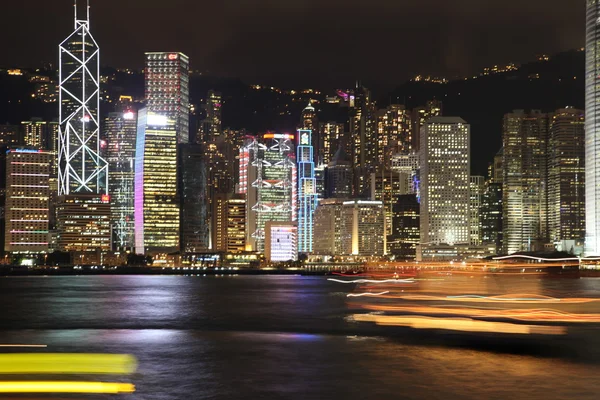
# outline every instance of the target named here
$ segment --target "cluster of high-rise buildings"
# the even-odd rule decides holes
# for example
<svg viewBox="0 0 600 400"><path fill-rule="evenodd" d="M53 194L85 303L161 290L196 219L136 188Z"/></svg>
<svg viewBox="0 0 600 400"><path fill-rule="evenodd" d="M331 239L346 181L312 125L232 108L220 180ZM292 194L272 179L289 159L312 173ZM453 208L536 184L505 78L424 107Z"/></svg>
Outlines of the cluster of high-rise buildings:
<svg viewBox="0 0 600 400"><path fill-rule="evenodd" d="M4 249L8 254L37 255L57 250L71 253L71 263L105 262L107 258L137 254L152 255L160 264L175 256L178 262L211 263L217 254L239 265L259 260L263 254L268 262L296 261L300 253L319 261L382 259L457 259L527 251L561 250L581 255L585 239L595 241L593 161L595 156L594 113L587 121L582 110L566 108L550 112L516 110L504 116L502 148L491 162L487 177L471 175L471 125L460 117L445 116L439 100L411 110L397 103L379 109L368 90L358 83L354 89L337 91L339 102L349 110L346 121L319 121L319 102L310 102L301 113L296 131L249 135L243 130L223 128L221 115L226 102L220 93L209 90L201 111L189 106L189 58L181 52L145 52L145 105L141 108L124 95L107 114L100 113L99 47L90 33L89 7L85 19L75 18L74 31L60 46L58 121L32 120L17 126L0 125L0 143L6 150L3 155ZM588 82L588 104L596 88ZM590 57L597 58L595 46Z"/></svg>

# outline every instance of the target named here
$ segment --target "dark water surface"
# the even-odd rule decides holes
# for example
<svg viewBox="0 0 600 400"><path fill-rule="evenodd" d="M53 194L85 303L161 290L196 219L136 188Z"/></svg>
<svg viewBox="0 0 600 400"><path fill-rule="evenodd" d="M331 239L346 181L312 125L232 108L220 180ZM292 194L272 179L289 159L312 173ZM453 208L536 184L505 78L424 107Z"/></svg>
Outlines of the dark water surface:
<svg viewBox="0 0 600 400"><path fill-rule="evenodd" d="M588 328L572 336L514 345L502 342L480 345L467 340L448 340L451 335L424 336L421 332L398 336L388 329L349 322L346 295L353 285L337 285L319 277L265 276L199 277L157 276L68 276L62 277L18 277L0 278L0 343L32 343L49 345L45 352L101 352L134 354L139 360L139 370L131 379L138 389L135 394L117 397L135 399L510 399L598 399L600 395L600 330ZM600 291L600 279L567 280L565 292L592 293Z"/></svg>

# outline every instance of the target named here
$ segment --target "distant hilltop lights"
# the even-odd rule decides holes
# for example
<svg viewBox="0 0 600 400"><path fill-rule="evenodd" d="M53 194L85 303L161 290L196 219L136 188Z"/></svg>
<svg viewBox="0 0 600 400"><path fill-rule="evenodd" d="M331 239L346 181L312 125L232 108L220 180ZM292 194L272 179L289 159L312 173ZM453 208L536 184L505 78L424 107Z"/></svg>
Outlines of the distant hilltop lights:
<svg viewBox="0 0 600 400"><path fill-rule="evenodd" d="M510 63L505 65L495 65L490 67L486 67L477 75L470 77L465 77L464 80L475 79L486 76L503 73L519 70L520 66L514 63ZM439 84L446 84L450 82L448 78L418 74L410 80L416 82L425 82ZM538 56L538 61L549 61L549 57L545 55L541 56ZM457 78L458 80L463 79L461 78Z"/></svg>

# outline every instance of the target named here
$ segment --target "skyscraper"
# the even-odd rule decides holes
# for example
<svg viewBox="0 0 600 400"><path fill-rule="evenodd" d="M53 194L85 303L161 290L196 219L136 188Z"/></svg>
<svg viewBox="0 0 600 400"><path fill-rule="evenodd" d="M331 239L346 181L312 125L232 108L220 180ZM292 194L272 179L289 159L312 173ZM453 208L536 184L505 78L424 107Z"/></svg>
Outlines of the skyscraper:
<svg viewBox="0 0 600 400"><path fill-rule="evenodd" d="M47 135L47 123L38 118L34 118L29 121L22 121L21 125L23 136L23 145L35 148L43 148L46 141L45 139Z"/></svg>
<svg viewBox="0 0 600 400"><path fill-rule="evenodd" d="M100 48L90 33L89 0L85 19L77 19L77 3L75 3L75 12L74 31L59 45L59 118L58 189L59 195L92 194L106 194L108 183L108 163L100 155L99 121L100 87Z"/></svg>
<svg viewBox="0 0 600 400"><path fill-rule="evenodd" d="M209 192L207 172L208 168L204 156L205 148L202 144L179 144L179 189L181 204L181 251L186 252L198 252L208 250L210 246L209 235Z"/></svg>
<svg viewBox="0 0 600 400"><path fill-rule="evenodd" d="M482 245L482 238L481 211L484 189L484 176L471 176L470 179L470 244L476 246Z"/></svg>
<svg viewBox="0 0 600 400"><path fill-rule="evenodd" d="M64 195L57 207L58 233L58 248L63 251L86 253L90 253L110 250L110 200L109 195L79 194L77 195Z"/></svg>
<svg viewBox="0 0 600 400"><path fill-rule="evenodd" d="M120 111L109 113L105 121L105 137L107 141L106 157L111 171L109 178L109 193L111 197L111 221L113 249L130 249L134 247L134 172L137 129L137 113L128 108L124 108Z"/></svg>
<svg viewBox="0 0 600 400"><path fill-rule="evenodd" d="M313 214L318 202L317 185L315 175L314 156L312 142L312 130L308 129L300 129L298 132L297 161L298 181L298 187L297 191L298 197L298 251L302 253L311 253L313 241Z"/></svg>
<svg viewBox="0 0 600 400"><path fill-rule="evenodd" d="M245 196L241 194L229 195L231 194L217 194L213 207L212 218L213 227L212 231L213 237L213 250L217 251L239 253L245 251L246 238L245 234L246 218L246 205Z"/></svg>
<svg viewBox="0 0 600 400"><path fill-rule="evenodd" d="M327 166L325 173L325 198L342 198L346 199L352 197L352 192L353 174L352 165L345 152L343 146L340 146L333 159Z"/></svg>
<svg viewBox="0 0 600 400"><path fill-rule="evenodd" d="M385 220L383 203L378 201L350 200L342 202L341 225L339 228L345 233L342 236L342 242L343 254L361 256L384 256L386 247Z"/></svg>
<svg viewBox="0 0 600 400"><path fill-rule="evenodd" d="M410 153L412 149L412 132L411 117L403 105L393 104L384 109L379 110L377 116L377 162L380 167L385 168L389 168L392 156L397 153Z"/></svg>
<svg viewBox="0 0 600 400"><path fill-rule="evenodd" d="M318 152L315 153L317 157L316 162L319 163L328 164L333 158L336 151L344 139L344 124L331 121L320 124L318 139L319 137Z"/></svg>
<svg viewBox="0 0 600 400"><path fill-rule="evenodd" d="M310 101L309 101L308 105L303 109L301 117L301 129L308 129L314 131L318 131L318 121L315 108L312 105Z"/></svg>
<svg viewBox="0 0 600 400"><path fill-rule="evenodd" d="M421 199L420 198L419 157L418 153L397 153L392 156L391 161L391 169L402 175L406 181L409 188L409 193L417 194L417 200Z"/></svg>
<svg viewBox="0 0 600 400"><path fill-rule="evenodd" d="M503 234L503 223L502 190L503 174L502 167L503 149L501 148L488 168L488 178L485 183L484 191L481 202L481 238L484 245L494 244L496 254L502 250Z"/></svg>
<svg viewBox="0 0 600 400"><path fill-rule="evenodd" d="M600 2L593 0L588 0L586 18L586 80L585 85L586 89L585 104L585 163L586 167L585 178L586 185L585 190L586 239L585 244L585 254L590 255L598 255L600 251L600 104L598 97L600 90Z"/></svg>
<svg viewBox="0 0 600 400"><path fill-rule="evenodd" d="M313 254L334 256L335 255L341 255L345 253L342 243L342 237L346 234L341 227L343 199L325 199L320 201L318 206L314 214Z"/></svg>
<svg viewBox="0 0 600 400"><path fill-rule="evenodd" d="M412 139L413 139L412 147L414 151L418 151L420 147L420 133L421 129L429 118L438 116L442 116L442 103L436 100L432 100L427 102L425 106L413 109L412 121L413 131Z"/></svg>
<svg viewBox="0 0 600 400"><path fill-rule="evenodd" d="M378 201L331 199L323 199L315 211L314 254L336 256L340 255L369 256L383 256L385 251L385 240L384 227L385 223L382 202Z"/></svg>
<svg viewBox="0 0 600 400"><path fill-rule="evenodd" d="M154 113L158 115L163 115L174 122L174 126L177 133L177 143L189 143L189 59L185 54L176 52L147 52L145 64L145 88L148 113Z"/></svg>
<svg viewBox="0 0 600 400"><path fill-rule="evenodd" d="M201 121L200 126L200 133L198 143L206 142L210 142L215 140L222 135L222 120L221 116L222 104L222 98L221 93L211 90L209 90L207 94L206 103L204 106L205 116L204 120Z"/></svg>
<svg viewBox="0 0 600 400"><path fill-rule="evenodd" d="M51 152L31 148L13 148L6 151L6 174L5 235L4 250L11 253L39 253L48 251L49 233L49 184Z"/></svg>
<svg viewBox="0 0 600 400"><path fill-rule="evenodd" d="M350 134L352 145L352 160L354 171L354 194L358 196L368 195L369 186L368 183L370 174L374 169L377 161L376 130L376 125L375 104L372 100L370 91L363 87L358 87L355 94L354 105L350 112Z"/></svg>
<svg viewBox="0 0 600 400"><path fill-rule="evenodd" d="M180 247L180 207L177 186L178 177L177 158L177 146L178 134L175 120L171 119L164 115L151 112L144 108L138 112L135 170L135 218L135 244L136 252L141 254L150 253L166 253L178 251Z"/></svg>
<svg viewBox="0 0 600 400"><path fill-rule="evenodd" d="M503 233L504 251L510 254L519 251L533 251L541 248L548 241L547 218L547 152L548 130L548 116L536 110L528 113L522 110L516 110L504 116L503 137Z"/></svg>
<svg viewBox="0 0 600 400"><path fill-rule="evenodd" d="M482 244L494 244L496 248L496 254L502 250L503 236L502 193L502 182L487 182L485 190L482 198L481 211L481 228Z"/></svg>
<svg viewBox="0 0 600 400"><path fill-rule="evenodd" d="M396 259L414 259L416 256L416 248L420 241L420 227L419 204L416 194L406 194L398 196L392 208L392 221L393 227L391 235L387 239L387 245L389 250L389 254L393 255Z"/></svg>
<svg viewBox="0 0 600 400"><path fill-rule="evenodd" d="M398 172L388 169L385 170L381 169L376 173L372 173L370 178L371 192L371 200L375 200L382 201L384 208L386 227L386 235L391 235L393 230L393 213L392 209L398 198L398 196L411 193L410 189L409 182L404 175Z"/></svg>
<svg viewBox="0 0 600 400"><path fill-rule="evenodd" d="M421 240L422 244L469 244L470 166L470 127L463 119L456 117L432 117L427 120L421 132L420 164L421 190L420 214Z"/></svg>
<svg viewBox="0 0 600 400"><path fill-rule="evenodd" d="M322 164L315 166L315 175L316 187L317 201L321 199L325 198L326 194L325 189L325 183L326 165Z"/></svg>
<svg viewBox="0 0 600 400"><path fill-rule="evenodd" d="M548 155L548 224L550 239L560 250L569 251L578 244L580 248L585 238L585 150L584 111L571 108L557 110L553 115L550 124Z"/></svg>
<svg viewBox="0 0 600 400"><path fill-rule="evenodd" d="M247 240L253 251L264 251L265 227L266 221L285 222L296 221L296 196L297 186L296 166L293 143L294 135L284 134L268 133L263 135L264 144L255 139L251 141L246 145L249 155L247 202L248 211L247 226L248 235Z"/></svg>

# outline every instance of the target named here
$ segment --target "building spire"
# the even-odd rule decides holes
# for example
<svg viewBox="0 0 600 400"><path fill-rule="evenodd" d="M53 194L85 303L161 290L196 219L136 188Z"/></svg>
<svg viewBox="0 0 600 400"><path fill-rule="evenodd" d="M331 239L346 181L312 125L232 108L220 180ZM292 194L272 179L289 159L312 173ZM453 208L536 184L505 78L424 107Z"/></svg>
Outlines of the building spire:
<svg viewBox="0 0 600 400"><path fill-rule="evenodd" d="M87 0L87 11L86 20L88 24L88 28L89 28L90 18L90 7L89 0Z"/></svg>
<svg viewBox="0 0 600 400"><path fill-rule="evenodd" d="M74 0L74 27L76 30L77 26L77 0Z"/></svg>

